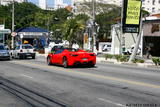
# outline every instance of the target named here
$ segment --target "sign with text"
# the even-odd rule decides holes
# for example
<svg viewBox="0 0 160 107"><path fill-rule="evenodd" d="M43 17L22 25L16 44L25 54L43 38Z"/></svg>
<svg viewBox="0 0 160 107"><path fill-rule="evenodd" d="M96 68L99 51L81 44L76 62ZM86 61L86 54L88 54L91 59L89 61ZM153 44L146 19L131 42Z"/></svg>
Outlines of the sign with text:
<svg viewBox="0 0 160 107"><path fill-rule="evenodd" d="M122 24L123 23L122 27L123 31L123 33L139 33L140 20L142 19L140 19L141 15L141 8L142 4L141 0L124 0L123 3L123 20Z"/></svg>
<svg viewBox="0 0 160 107"><path fill-rule="evenodd" d="M5 28L4 25L0 25L0 30L3 30Z"/></svg>

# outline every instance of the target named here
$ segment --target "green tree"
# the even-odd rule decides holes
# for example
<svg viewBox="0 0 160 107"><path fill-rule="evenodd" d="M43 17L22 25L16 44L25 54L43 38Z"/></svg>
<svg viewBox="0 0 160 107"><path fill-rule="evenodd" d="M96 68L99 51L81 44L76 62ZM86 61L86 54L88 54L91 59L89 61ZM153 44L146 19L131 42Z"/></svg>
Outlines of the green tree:
<svg viewBox="0 0 160 107"><path fill-rule="evenodd" d="M77 42L80 41L76 38L79 38L78 36L78 33L84 31L85 27L85 21L83 19L79 20L78 21L78 17L74 17L76 18L72 18L66 21L64 25L64 33L63 31L64 35L64 39L69 41L70 43L70 48L72 46L73 42ZM79 36L81 36L81 40L83 37L83 35L80 35Z"/></svg>
<svg viewBox="0 0 160 107"><path fill-rule="evenodd" d="M121 13L120 15L121 11L121 10L118 6L117 8L115 8L111 10L106 13L100 13L100 14L96 16L96 21L98 24L100 28L98 34L98 38L102 40L108 40L106 39L110 36L111 26L112 25L116 23L118 23L114 20L118 17L120 17Z"/></svg>

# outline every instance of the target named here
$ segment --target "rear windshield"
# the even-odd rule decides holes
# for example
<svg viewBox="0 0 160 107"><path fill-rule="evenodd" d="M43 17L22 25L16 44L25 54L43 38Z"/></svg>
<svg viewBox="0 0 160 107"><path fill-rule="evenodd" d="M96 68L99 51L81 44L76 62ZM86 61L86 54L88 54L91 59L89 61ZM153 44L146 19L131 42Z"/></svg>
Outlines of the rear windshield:
<svg viewBox="0 0 160 107"><path fill-rule="evenodd" d="M4 50L6 48L2 45L0 45L0 50Z"/></svg>
<svg viewBox="0 0 160 107"><path fill-rule="evenodd" d="M22 49L33 49L33 47L29 45L26 45L22 46Z"/></svg>

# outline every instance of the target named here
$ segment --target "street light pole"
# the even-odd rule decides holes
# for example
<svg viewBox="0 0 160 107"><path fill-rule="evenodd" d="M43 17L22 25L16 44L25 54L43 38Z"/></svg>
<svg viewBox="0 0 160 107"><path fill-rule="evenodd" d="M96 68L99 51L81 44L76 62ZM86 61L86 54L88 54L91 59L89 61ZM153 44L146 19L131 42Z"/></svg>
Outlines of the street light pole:
<svg viewBox="0 0 160 107"><path fill-rule="evenodd" d="M93 16L93 24L92 29L93 43L93 52L96 52L96 43L95 30L95 0L92 0L92 4L93 12L92 10Z"/></svg>
<svg viewBox="0 0 160 107"><path fill-rule="evenodd" d="M14 0L13 0L12 5L12 34L14 31ZM11 46L13 50L14 47L14 36L12 36L12 45Z"/></svg>

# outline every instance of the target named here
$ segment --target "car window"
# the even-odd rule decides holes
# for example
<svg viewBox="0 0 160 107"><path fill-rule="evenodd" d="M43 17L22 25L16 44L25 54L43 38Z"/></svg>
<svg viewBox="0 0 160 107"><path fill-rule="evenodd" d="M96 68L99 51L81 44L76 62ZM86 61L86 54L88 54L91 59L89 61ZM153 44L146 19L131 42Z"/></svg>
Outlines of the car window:
<svg viewBox="0 0 160 107"><path fill-rule="evenodd" d="M22 46L22 49L33 49L33 47L29 45L26 45Z"/></svg>
<svg viewBox="0 0 160 107"><path fill-rule="evenodd" d="M51 51L56 51L60 49L63 49L63 46L54 46Z"/></svg>
<svg viewBox="0 0 160 107"><path fill-rule="evenodd" d="M20 46L18 46L14 49L17 50L21 49L20 48Z"/></svg>
<svg viewBox="0 0 160 107"><path fill-rule="evenodd" d="M0 50L4 50L6 48L2 45L0 45Z"/></svg>
<svg viewBox="0 0 160 107"><path fill-rule="evenodd" d="M63 49L59 49L61 50L57 50L54 54L59 54L63 52Z"/></svg>

